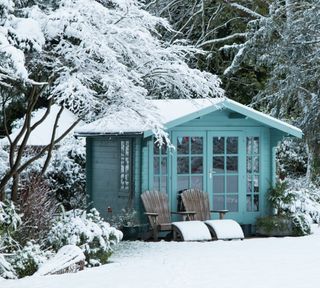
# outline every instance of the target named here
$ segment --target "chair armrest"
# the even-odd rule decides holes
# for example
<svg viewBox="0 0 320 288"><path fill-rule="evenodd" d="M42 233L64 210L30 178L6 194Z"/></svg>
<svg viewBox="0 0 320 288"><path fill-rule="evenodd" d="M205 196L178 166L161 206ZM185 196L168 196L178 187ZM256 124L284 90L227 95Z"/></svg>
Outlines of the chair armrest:
<svg viewBox="0 0 320 288"><path fill-rule="evenodd" d="M156 226L157 226L158 218L158 213L150 212L147 212L143 213L147 216L148 216L150 223L153 228L154 230Z"/></svg>
<svg viewBox="0 0 320 288"><path fill-rule="evenodd" d="M144 214L148 216L158 216L158 213L150 212L145 212Z"/></svg>
<svg viewBox="0 0 320 288"><path fill-rule="evenodd" d="M219 213L219 219L224 219L225 214L229 212L229 210L210 210L211 213Z"/></svg>

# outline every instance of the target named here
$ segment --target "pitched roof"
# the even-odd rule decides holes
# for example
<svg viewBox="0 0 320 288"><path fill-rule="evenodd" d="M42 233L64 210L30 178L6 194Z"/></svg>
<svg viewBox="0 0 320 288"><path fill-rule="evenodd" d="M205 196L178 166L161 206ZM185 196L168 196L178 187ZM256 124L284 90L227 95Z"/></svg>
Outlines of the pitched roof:
<svg viewBox="0 0 320 288"><path fill-rule="evenodd" d="M227 98L206 98L204 99L177 99L155 100L148 100L148 103L153 107L157 114L159 121L165 129L169 129L210 113L221 109L226 108L250 118L270 127L277 129L287 134L301 138L303 134L301 130L294 126L232 100ZM124 109L76 129L76 133L80 136L102 135L113 134L132 134L143 133L145 137L152 135L153 131L152 123L146 121L140 114L130 109Z"/></svg>

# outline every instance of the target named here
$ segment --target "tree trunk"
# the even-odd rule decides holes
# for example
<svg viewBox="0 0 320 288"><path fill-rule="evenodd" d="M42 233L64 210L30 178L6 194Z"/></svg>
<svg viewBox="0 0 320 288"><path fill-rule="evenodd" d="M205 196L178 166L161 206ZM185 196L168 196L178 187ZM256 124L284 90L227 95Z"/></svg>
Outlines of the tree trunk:
<svg viewBox="0 0 320 288"><path fill-rule="evenodd" d="M311 141L307 143L308 153L308 160L307 177L309 181L315 181L318 176L319 178L320 172L320 144L316 141Z"/></svg>

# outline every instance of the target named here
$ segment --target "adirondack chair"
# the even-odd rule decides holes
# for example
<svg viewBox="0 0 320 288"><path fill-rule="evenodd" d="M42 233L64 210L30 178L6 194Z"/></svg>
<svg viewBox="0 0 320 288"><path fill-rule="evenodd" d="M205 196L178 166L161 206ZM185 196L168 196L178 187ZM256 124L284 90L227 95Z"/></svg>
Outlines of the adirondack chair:
<svg viewBox="0 0 320 288"><path fill-rule="evenodd" d="M223 219L228 210L210 210L208 193L206 193L197 189L189 189L182 192L181 196L183 204L186 210L191 210L197 212L194 216L194 220L203 221L208 227L214 239L243 239L244 235L242 230L240 226L236 221L229 219ZM219 213L219 220L211 220L211 213Z"/></svg>
<svg viewBox="0 0 320 288"><path fill-rule="evenodd" d="M187 240L193 240L197 241L202 240L208 240L206 234L206 229L200 221L172 222L171 221L171 214L178 214L182 216L183 220L193 220L195 212L194 211L174 212L169 212L169 204L167 194L162 192L154 191L147 191L141 194L142 201L153 233L153 238L156 242L159 237L159 232L166 231L173 231L173 240L181 239L182 241ZM199 235L196 237L189 237L190 233L190 229L194 231L197 230Z"/></svg>

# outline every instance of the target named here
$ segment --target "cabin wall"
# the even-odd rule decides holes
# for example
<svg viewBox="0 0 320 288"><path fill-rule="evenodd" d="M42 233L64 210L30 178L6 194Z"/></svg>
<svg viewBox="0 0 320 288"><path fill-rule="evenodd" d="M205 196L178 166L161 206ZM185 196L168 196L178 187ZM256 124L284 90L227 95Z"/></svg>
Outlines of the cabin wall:
<svg viewBox="0 0 320 288"><path fill-rule="evenodd" d="M272 147L274 144L274 139L279 139L280 134L275 130L268 127L254 120L246 118L239 114L236 114L226 109L221 111L217 111L182 124L173 128L168 131L170 136L176 135L181 132L190 133L201 133L207 137L212 132L223 132L232 135L232 130L241 133L243 142L245 142L246 137L257 136L260 138L260 174L259 178L260 184L260 207L259 212L247 212L244 207L239 218L240 224L255 224L256 218L270 214L270 208L267 199L267 193L273 182L273 176L275 172L274 161L274 157ZM142 165L143 169L142 174L143 183L141 192L149 189L153 189L153 164L152 160L153 156L153 145L151 137L143 148ZM173 159L175 151L172 150L168 159L168 169L170 176L168 179L168 190L171 210L176 211L177 203L177 191L172 172L176 171ZM246 171L240 171L241 177L240 181L242 197L245 197L246 191ZM246 153L245 149L241 153ZM241 147L245 147L244 143Z"/></svg>
<svg viewBox="0 0 320 288"><path fill-rule="evenodd" d="M123 208L132 207L138 210L140 205L141 177L141 162L142 158L141 149L141 137L134 137L104 136L99 137L87 137L86 148L88 154L86 167L87 179L87 192L90 197L90 202L92 202L92 206L96 208L104 218L107 218L120 213ZM121 191L120 186L120 142L124 140L129 140L132 144L130 158L131 156L130 163L132 171L131 176L130 191ZM112 208L108 213L108 207Z"/></svg>

